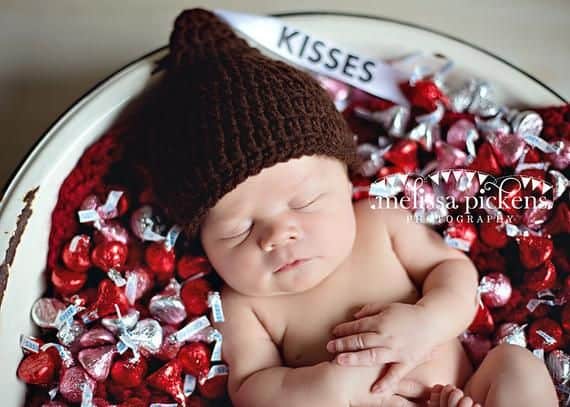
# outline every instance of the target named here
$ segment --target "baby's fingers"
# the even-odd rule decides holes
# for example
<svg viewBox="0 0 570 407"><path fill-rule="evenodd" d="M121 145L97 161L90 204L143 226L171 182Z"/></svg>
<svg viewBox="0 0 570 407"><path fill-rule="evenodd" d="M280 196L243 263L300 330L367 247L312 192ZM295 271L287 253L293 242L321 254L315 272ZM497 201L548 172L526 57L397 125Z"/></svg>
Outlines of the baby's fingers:
<svg viewBox="0 0 570 407"><path fill-rule="evenodd" d="M383 338L383 337L375 333L363 333L359 334L351 335L329 341L326 346L327 350L330 352L337 352L356 351L376 347L387 347Z"/></svg>
<svg viewBox="0 0 570 407"><path fill-rule="evenodd" d="M342 365L365 366L381 365L395 360L395 354L393 350L386 348L370 348L365 350L355 352L343 353L337 355L336 360L338 364Z"/></svg>
<svg viewBox="0 0 570 407"><path fill-rule="evenodd" d="M400 380L396 387L395 394L408 398L427 400L431 393L432 389L424 384L416 380L412 379L405 379Z"/></svg>
<svg viewBox="0 0 570 407"><path fill-rule="evenodd" d="M401 380L408 374L412 367L402 363L394 363L388 370L386 374L374 384L371 390L373 392L380 392L384 391L388 389L394 389L400 380Z"/></svg>
<svg viewBox="0 0 570 407"><path fill-rule="evenodd" d="M376 320L376 316L369 316L356 320L342 323L333 328L332 334L337 337L345 336L362 332L377 332L378 328L378 324Z"/></svg>
<svg viewBox="0 0 570 407"><path fill-rule="evenodd" d="M364 305L361 309L354 313L353 316L356 318L361 318L363 317L377 314L387 307L387 304L383 303L371 303L373 304L368 304Z"/></svg>

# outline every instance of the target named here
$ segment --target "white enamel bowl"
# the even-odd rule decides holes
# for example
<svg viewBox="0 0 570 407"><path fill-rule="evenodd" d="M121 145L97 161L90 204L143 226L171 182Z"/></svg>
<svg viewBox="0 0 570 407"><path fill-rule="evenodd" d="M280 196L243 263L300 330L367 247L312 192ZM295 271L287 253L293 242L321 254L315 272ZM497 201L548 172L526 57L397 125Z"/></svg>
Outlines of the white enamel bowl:
<svg viewBox="0 0 570 407"><path fill-rule="evenodd" d="M45 133L23 161L5 188L0 205L0 264L4 264L0 272L9 274L0 313L0 362L1 372L0 391L3 406L23 405L25 386L16 378L16 370L22 356L19 346L19 334L34 335L34 328L29 315L31 306L44 290L42 275L46 262L51 213L55 205L60 185L76 164L83 151L100 137L125 112L127 107L159 78L159 74L151 75L153 63L166 53L166 48L161 48L131 63L97 85L68 109ZM487 79L496 86L497 100L508 106L542 106L563 104L563 99L537 80L497 57L457 39L410 24L373 17L319 12L311 13L304 12L278 15L293 26L334 42L354 51L381 58L389 58L420 50L426 53L440 53L457 62L454 75L458 77L475 76ZM18 217L25 205L23 199L29 191L38 188L31 206L32 212L12 259L7 258L7 250L18 221Z"/></svg>

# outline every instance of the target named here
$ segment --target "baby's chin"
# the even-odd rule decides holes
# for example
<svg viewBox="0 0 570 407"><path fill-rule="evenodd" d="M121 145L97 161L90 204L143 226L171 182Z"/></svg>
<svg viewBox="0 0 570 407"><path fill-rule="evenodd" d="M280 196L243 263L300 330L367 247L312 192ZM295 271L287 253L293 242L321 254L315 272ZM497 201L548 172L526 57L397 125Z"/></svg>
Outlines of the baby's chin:
<svg viewBox="0 0 570 407"><path fill-rule="evenodd" d="M284 294L294 294L308 291L316 287L324 281L329 276L332 271L330 271L317 259L311 259L310 261L295 268L294 269L273 273L273 280L276 291L281 292Z"/></svg>

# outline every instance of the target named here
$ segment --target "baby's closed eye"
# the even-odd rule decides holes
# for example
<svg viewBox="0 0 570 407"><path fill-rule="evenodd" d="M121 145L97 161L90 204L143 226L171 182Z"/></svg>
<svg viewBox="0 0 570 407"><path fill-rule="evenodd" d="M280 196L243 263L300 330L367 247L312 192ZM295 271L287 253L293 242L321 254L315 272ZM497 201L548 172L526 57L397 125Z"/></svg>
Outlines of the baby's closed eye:
<svg viewBox="0 0 570 407"><path fill-rule="evenodd" d="M233 233L228 237L222 237L221 240L227 240L234 239L243 235L251 230L253 226L253 222L252 221L249 225L245 230L241 229L239 230L243 230L241 232Z"/></svg>
<svg viewBox="0 0 570 407"><path fill-rule="evenodd" d="M303 209L312 205L318 202L325 194L326 193L321 193L310 199L302 201L302 203L298 204L293 204L292 207L294 209Z"/></svg>

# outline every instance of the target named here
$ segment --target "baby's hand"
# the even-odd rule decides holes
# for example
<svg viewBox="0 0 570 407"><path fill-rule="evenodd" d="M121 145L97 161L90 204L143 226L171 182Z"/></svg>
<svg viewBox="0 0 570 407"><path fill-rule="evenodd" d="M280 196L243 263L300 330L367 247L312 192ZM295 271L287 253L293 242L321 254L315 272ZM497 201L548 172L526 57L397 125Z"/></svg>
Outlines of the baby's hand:
<svg viewBox="0 0 570 407"><path fill-rule="evenodd" d="M421 306L401 303L393 303L388 305L374 304L366 305L353 316L359 319L337 325L332 332L337 338L330 341L327 345L328 352L342 352L335 357L338 364L345 365L357 365L361 366L380 365L392 363L386 374L373 385L372 392L379 392L387 390L394 390L399 381L417 366L429 360L432 352L437 345L436 336L432 332L426 312Z"/></svg>

